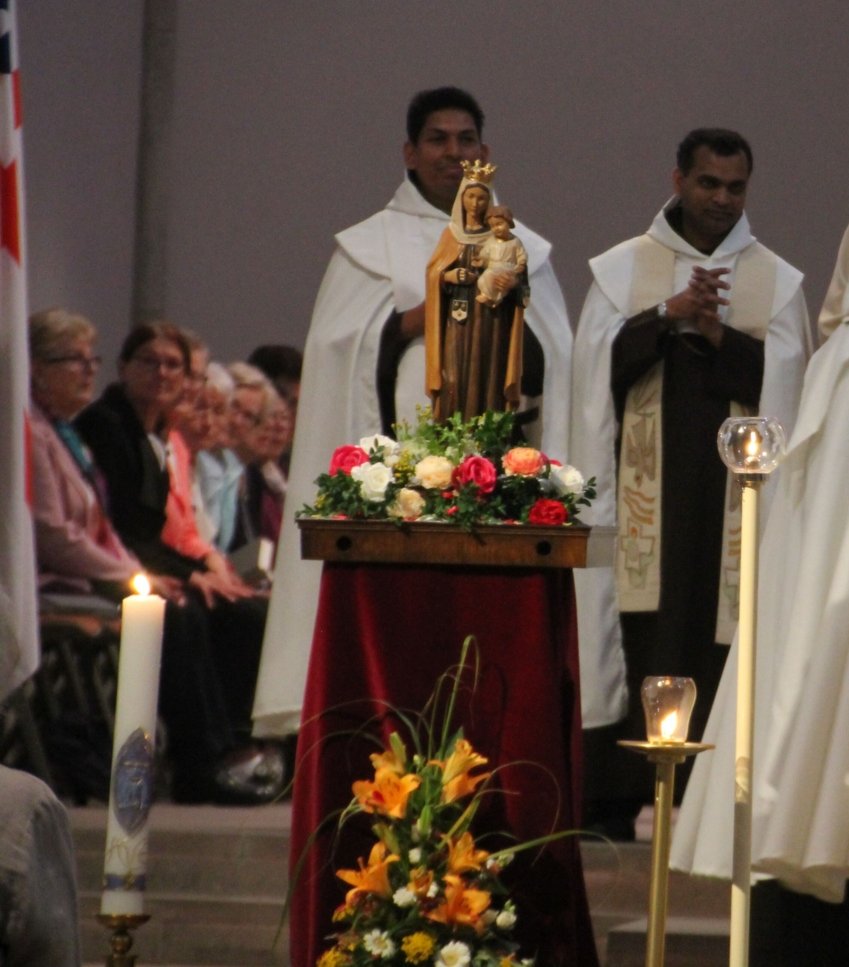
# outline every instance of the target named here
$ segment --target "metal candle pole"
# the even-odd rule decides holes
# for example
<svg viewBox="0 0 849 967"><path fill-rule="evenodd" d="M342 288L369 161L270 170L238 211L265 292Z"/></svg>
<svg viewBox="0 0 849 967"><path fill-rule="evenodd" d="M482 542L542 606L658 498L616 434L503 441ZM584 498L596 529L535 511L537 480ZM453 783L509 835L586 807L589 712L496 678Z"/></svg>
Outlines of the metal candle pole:
<svg viewBox="0 0 849 967"><path fill-rule="evenodd" d="M649 676L642 683L641 696L645 713L648 741L619 741L620 746L641 753L656 766L651 874L647 934L646 967L663 967L665 951L665 936L668 899L668 877L675 767L687 758L713 746L686 741L690 717L696 696L696 686L692 679L672 676Z"/></svg>
<svg viewBox="0 0 849 967"><path fill-rule="evenodd" d="M665 952L665 939L668 897L668 880L671 833L671 815L674 791L674 774L675 766L684 762L687 757L712 748L709 744L687 742L683 743L658 743L633 741L619 741L621 746L643 754L649 762L655 763L656 767L651 870L645 967L663 967Z"/></svg>
<svg viewBox="0 0 849 967"><path fill-rule="evenodd" d="M775 419L762 418L730 418L723 423L718 435L718 446L722 459L737 478L742 488L737 701L735 750L735 792L729 963L730 967L748 967L751 895L752 781L754 734L758 554L759 533L758 520L759 490L766 477L779 463L785 447L783 428Z"/></svg>

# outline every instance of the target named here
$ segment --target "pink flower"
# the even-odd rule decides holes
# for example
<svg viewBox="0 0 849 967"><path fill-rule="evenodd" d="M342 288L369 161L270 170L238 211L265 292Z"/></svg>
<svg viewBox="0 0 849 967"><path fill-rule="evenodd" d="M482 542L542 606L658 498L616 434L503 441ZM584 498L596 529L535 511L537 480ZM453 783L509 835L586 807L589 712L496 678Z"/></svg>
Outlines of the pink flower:
<svg viewBox="0 0 849 967"><path fill-rule="evenodd" d="M536 501L530 510L528 520L529 524L556 526L566 523L568 519L568 510L559 500L541 498Z"/></svg>
<svg viewBox="0 0 849 967"><path fill-rule="evenodd" d="M544 459L540 451L529 447L515 447L508 451L503 458L503 468L506 475L535 476L544 468Z"/></svg>
<svg viewBox="0 0 849 967"><path fill-rule="evenodd" d="M455 469L453 477L454 486L458 488L469 483L476 485L479 494L489 494L494 490L497 478L497 470L491 461L484 457L472 455L465 458L461 464Z"/></svg>
<svg viewBox="0 0 849 967"><path fill-rule="evenodd" d="M350 475L352 468L369 462L369 456L361 447L352 445L344 445L337 448L333 453L330 463L329 471L330 475L335 475L341 472Z"/></svg>

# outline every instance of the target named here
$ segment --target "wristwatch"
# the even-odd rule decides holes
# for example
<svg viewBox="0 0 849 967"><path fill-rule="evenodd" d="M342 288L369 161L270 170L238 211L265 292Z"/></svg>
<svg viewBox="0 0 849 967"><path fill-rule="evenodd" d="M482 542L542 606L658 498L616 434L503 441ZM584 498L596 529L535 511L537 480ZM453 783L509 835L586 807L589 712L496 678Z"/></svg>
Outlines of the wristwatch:
<svg viewBox="0 0 849 967"><path fill-rule="evenodd" d="M666 301L663 301L657 305L657 314L658 318L663 319L667 319L667 305Z"/></svg>

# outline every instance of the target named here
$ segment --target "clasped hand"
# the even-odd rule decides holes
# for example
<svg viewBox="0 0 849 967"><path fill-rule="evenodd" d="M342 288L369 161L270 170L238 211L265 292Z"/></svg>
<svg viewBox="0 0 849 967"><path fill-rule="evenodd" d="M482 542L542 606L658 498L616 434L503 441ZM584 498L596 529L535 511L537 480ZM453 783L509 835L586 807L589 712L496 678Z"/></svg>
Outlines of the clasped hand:
<svg viewBox="0 0 849 967"><path fill-rule="evenodd" d="M667 300L667 318L674 322L692 320L700 333L714 346L718 347L722 340L723 328L719 315L720 307L728 305L730 301L720 294L720 290L729 290L731 285L722 277L730 272L728 268L705 269L701 266L695 266L686 289Z"/></svg>

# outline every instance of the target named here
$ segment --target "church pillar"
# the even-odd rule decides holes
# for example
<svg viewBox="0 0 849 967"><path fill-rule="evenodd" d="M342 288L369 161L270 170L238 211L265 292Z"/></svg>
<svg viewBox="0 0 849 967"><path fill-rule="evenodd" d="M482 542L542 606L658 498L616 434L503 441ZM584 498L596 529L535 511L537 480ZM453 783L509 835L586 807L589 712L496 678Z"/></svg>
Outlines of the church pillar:
<svg viewBox="0 0 849 967"><path fill-rule="evenodd" d="M131 321L133 325L164 315L168 256L167 233L169 208L170 154L173 112L177 14L177 0L145 0L144 9L141 102L137 157L135 240Z"/></svg>

